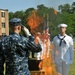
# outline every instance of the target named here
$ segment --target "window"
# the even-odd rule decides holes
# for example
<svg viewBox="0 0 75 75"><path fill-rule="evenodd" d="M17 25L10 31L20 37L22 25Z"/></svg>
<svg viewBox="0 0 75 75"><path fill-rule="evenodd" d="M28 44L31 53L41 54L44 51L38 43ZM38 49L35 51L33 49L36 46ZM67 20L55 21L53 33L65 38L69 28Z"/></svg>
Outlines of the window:
<svg viewBox="0 0 75 75"><path fill-rule="evenodd" d="M4 17L5 17L5 12L1 12L1 16Z"/></svg>
<svg viewBox="0 0 75 75"><path fill-rule="evenodd" d="M2 22L2 28L5 28L5 24L6 23Z"/></svg>

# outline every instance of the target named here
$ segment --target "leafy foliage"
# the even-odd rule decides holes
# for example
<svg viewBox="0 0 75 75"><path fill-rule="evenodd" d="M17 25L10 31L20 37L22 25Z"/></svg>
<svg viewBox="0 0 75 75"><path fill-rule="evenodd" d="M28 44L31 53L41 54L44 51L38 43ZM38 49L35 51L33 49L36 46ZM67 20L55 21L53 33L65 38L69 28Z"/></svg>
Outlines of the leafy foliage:
<svg viewBox="0 0 75 75"><path fill-rule="evenodd" d="M51 7L50 8L45 6L42 4L37 6L37 9L31 8L26 9L28 10L22 11L24 10L18 11L14 12L16 13L10 12L9 13L9 20L14 17L18 17L22 19L23 23L22 21L23 25L26 25L24 26L28 27L27 22L27 18L31 15L34 10L37 11L37 15L40 17L43 17L46 21L46 16L48 16L48 20L49 24L48 22L49 26L48 25L49 29L49 33L51 34L51 38L53 38L58 32L58 30L57 25L61 23L66 23L68 26L67 30L67 34L72 34L74 38L75 36L75 2L73 2L72 5L67 4L61 5L58 6L58 11ZM44 23L42 23L40 27L40 29L43 29Z"/></svg>

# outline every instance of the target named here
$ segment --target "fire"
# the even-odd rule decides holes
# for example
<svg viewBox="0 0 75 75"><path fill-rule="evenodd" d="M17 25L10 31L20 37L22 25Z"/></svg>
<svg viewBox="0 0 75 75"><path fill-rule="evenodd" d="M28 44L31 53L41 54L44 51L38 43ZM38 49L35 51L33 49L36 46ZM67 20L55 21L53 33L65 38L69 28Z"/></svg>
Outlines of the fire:
<svg viewBox="0 0 75 75"><path fill-rule="evenodd" d="M57 75L56 68L55 70L55 65L52 60L52 53L51 55L52 43L51 45L50 41L48 37L46 37L47 35L47 33L45 33L46 36L44 38L43 36L45 35L42 36L43 38L43 43L45 44L45 48L43 50L43 60L39 63L38 67L46 72L45 73L44 75Z"/></svg>
<svg viewBox="0 0 75 75"><path fill-rule="evenodd" d="M57 72L56 73L55 64L53 63L53 61L52 61L52 54L51 54L52 45L50 44L50 40L47 32L46 33L44 33L44 35L42 34L42 39L41 39L43 43L43 46L44 46L42 54L43 53L43 56L42 57L43 57L42 61L39 63L38 67L39 67L40 70L44 70L45 71L45 74L44 75L57 75ZM33 11L32 15L28 17L27 21L30 28L32 32L34 29L36 29L41 23L44 22L44 18L41 18L41 17L37 16L37 14L36 14L37 12L36 11ZM54 13L57 14L57 12L54 10ZM41 73L40 75L42 75ZM35 33L36 33L36 32ZM45 48L45 49L44 48Z"/></svg>
<svg viewBox="0 0 75 75"><path fill-rule="evenodd" d="M57 15L57 12L55 8L54 10L54 14Z"/></svg>
<svg viewBox="0 0 75 75"><path fill-rule="evenodd" d="M40 25L40 24L43 20L44 19L36 15L37 12L35 11L33 11L32 15L28 17L27 22L28 20L28 25L29 25L31 30L34 29L39 25Z"/></svg>
<svg viewBox="0 0 75 75"><path fill-rule="evenodd" d="M39 68L43 70L44 70L45 74L44 72L44 75L57 75L56 69L55 68L55 64L53 63L51 54L50 52L50 56L47 58L46 56L39 64ZM42 75L41 73L40 75Z"/></svg>

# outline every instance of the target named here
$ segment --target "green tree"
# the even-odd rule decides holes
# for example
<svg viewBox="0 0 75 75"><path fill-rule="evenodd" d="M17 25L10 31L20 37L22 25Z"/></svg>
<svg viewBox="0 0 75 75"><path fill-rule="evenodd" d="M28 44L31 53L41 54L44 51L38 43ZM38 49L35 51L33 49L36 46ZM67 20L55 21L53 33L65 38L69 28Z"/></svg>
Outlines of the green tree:
<svg viewBox="0 0 75 75"><path fill-rule="evenodd" d="M38 15L41 16L46 16L44 15L48 14L49 10L48 7L47 7L42 4L37 6Z"/></svg>
<svg viewBox="0 0 75 75"><path fill-rule="evenodd" d="M70 5L68 4L63 4L65 5L60 5L58 6L58 10L63 13L64 12L68 12L69 14L70 10Z"/></svg>
<svg viewBox="0 0 75 75"><path fill-rule="evenodd" d="M25 15L23 17L23 22L25 25L25 26L29 28L29 26L27 24L27 19L32 13L35 9L33 8L29 8L25 11Z"/></svg>
<svg viewBox="0 0 75 75"><path fill-rule="evenodd" d="M71 6L71 12L72 14L75 13L75 2L73 2Z"/></svg>
<svg viewBox="0 0 75 75"><path fill-rule="evenodd" d="M14 13L13 12L9 12L9 21L12 17L13 18Z"/></svg>

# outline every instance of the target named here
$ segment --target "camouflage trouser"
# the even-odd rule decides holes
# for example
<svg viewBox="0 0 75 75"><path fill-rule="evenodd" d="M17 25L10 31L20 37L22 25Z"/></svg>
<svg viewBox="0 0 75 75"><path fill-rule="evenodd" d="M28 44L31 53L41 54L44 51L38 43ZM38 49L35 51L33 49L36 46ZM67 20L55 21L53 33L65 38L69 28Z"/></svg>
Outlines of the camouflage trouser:
<svg viewBox="0 0 75 75"><path fill-rule="evenodd" d="M23 72L19 73L21 72L18 73L16 72L12 74L8 74L8 73L4 75L30 75L30 72L29 71L25 72L27 71Z"/></svg>
<svg viewBox="0 0 75 75"><path fill-rule="evenodd" d="M4 62L4 75L31 75L29 70L27 69L26 71L22 72L18 71L20 72L15 72L8 74L10 73L6 73L6 68L5 70L6 64ZM2 75L3 75L3 74L2 73Z"/></svg>

